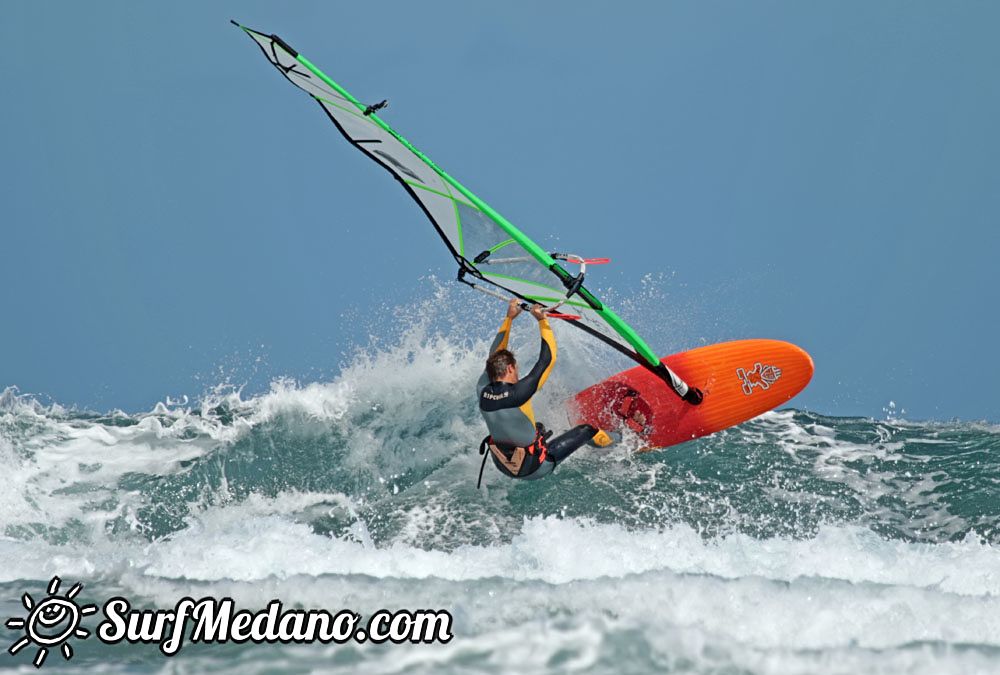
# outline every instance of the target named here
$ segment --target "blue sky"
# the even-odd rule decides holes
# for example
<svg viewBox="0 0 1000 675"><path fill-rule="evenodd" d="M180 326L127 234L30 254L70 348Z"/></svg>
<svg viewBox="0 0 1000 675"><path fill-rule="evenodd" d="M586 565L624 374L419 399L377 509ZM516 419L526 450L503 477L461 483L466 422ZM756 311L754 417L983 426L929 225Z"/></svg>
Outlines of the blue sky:
<svg viewBox="0 0 1000 675"><path fill-rule="evenodd" d="M1000 85L994 71L1000 60L1000 6L993 3L862 2L510 3L119 3L11 3L0 26L7 53L0 132L3 215L0 383L94 409L145 409L168 395L197 394L223 379L326 378L337 372L345 350L367 341L366 310L428 295L427 274L450 279L453 265L420 213L389 177L342 141L316 106L280 78L228 19L278 33L363 100L391 100L385 118L447 170L535 238L615 261L593 285L627 298L654 348L665 354L707 342L744 337L776 337L799 343L815 356L817 377L795 404L831 414L877 415L891 399L915 418L1000 419L1000 366L996 357L1000 190ZM652 273L665 300L643 300L639 279ZM470 317L470 328L481 331L493 318Z"/></svg>

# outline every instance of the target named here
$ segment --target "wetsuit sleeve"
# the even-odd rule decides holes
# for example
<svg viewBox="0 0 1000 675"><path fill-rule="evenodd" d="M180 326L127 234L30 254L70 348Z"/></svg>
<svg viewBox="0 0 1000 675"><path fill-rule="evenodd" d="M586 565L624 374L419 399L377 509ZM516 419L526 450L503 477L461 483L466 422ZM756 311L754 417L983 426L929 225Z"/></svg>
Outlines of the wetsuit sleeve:
<svg viewBox="0 0 1000 675"><path fill-rule="evenodd" d="M557 347L553 332L546 318L541 321L538 322L541 341L541 346L538 360L529 375L529 376L539 370L537 389L541 389L547 380L555 363L557 354Z"/></svg>
<svg viewBox="0 0 1000 675"><path fill-rule="evenodd" d="M542 386L547 379L556 360L557 350L555 339L547 320L543 319L539 324L541 343L540 353L537 361L529 374L517 382L513 388L512 405L521 405L527 402Z"/></svg>
<svg viewBox="0 0 1000 675"><path fill-rule="evenodd" d="M506 316L493 342L489 351L490 355L501 349L506 349L508 344L510 332L512 325L512 319Z"/></svg>
<svg viewBox="0 0 1000 675"><path fill-rule="evenodd" d="M506 316L503 322L491 345L489 352L490 355L501 349L506 349L508 344L512 323L512 319ZM485 369L477 382L477 389L480 390L489 383L489 379Z"/></svg>

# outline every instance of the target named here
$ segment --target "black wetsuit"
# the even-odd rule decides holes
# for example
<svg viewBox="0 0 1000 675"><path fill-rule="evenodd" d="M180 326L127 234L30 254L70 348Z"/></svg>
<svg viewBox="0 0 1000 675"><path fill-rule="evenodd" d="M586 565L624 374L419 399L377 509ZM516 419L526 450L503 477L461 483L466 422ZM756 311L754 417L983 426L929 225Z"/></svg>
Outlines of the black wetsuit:
<svg viewBox="0 0 1000 675"><path fill-rule="evenodd" d="M544 460L540 459L542 453L528 451L545 429L536 423L530 399L544 384L555 363L557 352L554 336L547 320L538 321L541 340L539 358L529 373L516 383L490 382L485 371L477 382L479 406L493 442L490 450L495 466L506 475L517 478L539 478L551 472L557 464L594 437L598 430L593 426L585 424L574 427L563 434L546 442L547 449ZM506 318L491 346L490 354L507 347L512 321Z"/></svg>

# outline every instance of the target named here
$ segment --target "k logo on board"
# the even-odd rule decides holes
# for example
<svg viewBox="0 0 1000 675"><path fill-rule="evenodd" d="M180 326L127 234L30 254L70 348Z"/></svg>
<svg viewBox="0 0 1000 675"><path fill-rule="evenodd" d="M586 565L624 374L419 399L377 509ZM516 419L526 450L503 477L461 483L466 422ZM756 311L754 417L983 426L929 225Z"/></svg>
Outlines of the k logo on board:
<svg viewBox="0 0 1000 675"><path fill-rule="evenodd" d="M763 365L758 361L752 370L748 371L740 367L736 371L737 376L742 383L742 389L745 395L750 396L756 387L766 390L780 378L782 372L779 368L769 365Z"/></svg>

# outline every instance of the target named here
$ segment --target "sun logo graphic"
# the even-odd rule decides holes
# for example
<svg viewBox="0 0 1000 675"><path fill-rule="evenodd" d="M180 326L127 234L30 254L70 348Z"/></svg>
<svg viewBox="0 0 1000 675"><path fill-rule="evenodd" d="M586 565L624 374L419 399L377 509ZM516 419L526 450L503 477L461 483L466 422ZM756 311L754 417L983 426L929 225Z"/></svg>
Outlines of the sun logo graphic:
<svg viewBox="0 0 1000 675"><path fill-rule="evenodd" d="M50 648L59 648L64 658L69 661L73 655L73 650L68 641L73 637L85 640L91 632L79 626L82 618L97 611L97 607L91 604L80 606L73 600L83 588L82 583L77 583L68 590L64 596L58 595L61 581L58 576L54 576L48 586L48 596L36 603L28 592L22 596L22 604L29 613L26 618L10 617L5 624L8 629L24 629L26 634L13 643L7 651L13 656L32 643L38 647L33 663L36 668L40 668L46 659Z"/></svg>
<svg viewBox="0 0 1000 675"><path fill-rule="evenodd" d="M759 387L765 391L781 377L781 369L770 365L763 365L758 361L752 370L748 371L740 367L736 371L737 376L742 383L742 389L745 395L749 396L753 393L754 387Z"/></svg>

